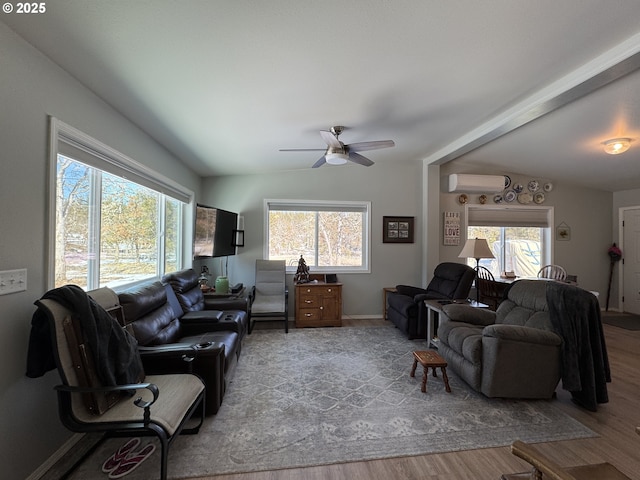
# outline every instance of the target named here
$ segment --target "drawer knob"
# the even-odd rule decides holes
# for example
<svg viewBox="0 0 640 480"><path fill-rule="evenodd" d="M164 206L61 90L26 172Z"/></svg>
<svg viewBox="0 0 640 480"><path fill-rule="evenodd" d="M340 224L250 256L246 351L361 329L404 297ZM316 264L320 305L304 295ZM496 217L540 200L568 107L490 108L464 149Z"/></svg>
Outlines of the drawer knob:
<svg viewBox="0 0 640 480"><path fill-rule="evenodd" d="M329 287L328 292L331 292L333 290L330 288Z"/></svg>
<svg viewBox="0 0 640 480"><path fill-rule="evenodd" d="M314 303L310 300L305 300L305 303L309 304Z"/></svg>
<svg viewBox="0 0 640 480"><path fill-rule="evenodd" d="M323 310L323 309L322 305L319 309L322 310Z"/></svg>
<svg viewBox="0 0 640 480"><path fill-rule="evenodd" d="M310 293L312 291L309 289L307 289L307 293Z"/></svg>
<svg viewBox="0 0 640 480"><path fill-rule="evenodd" d="M307 313L306 312L305 317L310 317L313 315L309 313Z"/></svg>

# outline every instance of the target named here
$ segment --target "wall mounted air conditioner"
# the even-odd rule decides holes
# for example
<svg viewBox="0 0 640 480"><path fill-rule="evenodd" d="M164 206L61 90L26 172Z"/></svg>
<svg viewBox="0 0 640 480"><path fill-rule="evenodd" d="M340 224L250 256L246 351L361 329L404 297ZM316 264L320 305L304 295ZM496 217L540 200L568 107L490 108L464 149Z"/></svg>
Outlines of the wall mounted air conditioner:
<svg viewBox="0 0 640 480"><path fill-rule="evenodd" d="M501 192L505 187L505 180L504 176L498 175L485 175L463 174L451 174L449 177L449 192L480 193L494 193Z"/></svg>

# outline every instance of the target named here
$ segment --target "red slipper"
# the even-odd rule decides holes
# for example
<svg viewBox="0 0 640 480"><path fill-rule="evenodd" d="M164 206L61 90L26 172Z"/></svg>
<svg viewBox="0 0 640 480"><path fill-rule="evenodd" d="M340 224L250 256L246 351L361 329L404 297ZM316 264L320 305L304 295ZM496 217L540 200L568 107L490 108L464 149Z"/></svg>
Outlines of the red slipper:
<svg viewBox="0 0 640 480"><path fill-rule="evenodd" d="M103 463L102 468L103 473L109 473L120 465L121 461L125 459L140 443L140 438L132 438L123 445L111 456Z"/></svg>
<svg viewBox="0 0 640 480"><path fill-rule="evenodd" d="M114 470L109 473L109 478L114 479L121 478L134 470L155 451L156 447L153 443L149 443L140 450L131 454L121 461L119 465Z"/></svg>

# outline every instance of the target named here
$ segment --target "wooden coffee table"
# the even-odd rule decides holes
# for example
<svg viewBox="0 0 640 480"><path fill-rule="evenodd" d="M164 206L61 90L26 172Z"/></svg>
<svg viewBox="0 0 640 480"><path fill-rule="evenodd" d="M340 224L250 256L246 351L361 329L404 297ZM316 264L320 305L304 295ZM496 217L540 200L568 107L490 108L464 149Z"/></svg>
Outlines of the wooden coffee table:
<svg viewBox="0 0 640 480"><path fill-rule="evenodd" d="M429 350L425 351L413 351L414 360L410 376L414 378L418 362L423 366L423 373L421 389L422 393L426 392L426 388L428 373L428 369L431 368L433 376L437 377L436 368L440 368L445 386L446 391L450 393L451 392L446 371L447 363L435 350Z"/></svg>

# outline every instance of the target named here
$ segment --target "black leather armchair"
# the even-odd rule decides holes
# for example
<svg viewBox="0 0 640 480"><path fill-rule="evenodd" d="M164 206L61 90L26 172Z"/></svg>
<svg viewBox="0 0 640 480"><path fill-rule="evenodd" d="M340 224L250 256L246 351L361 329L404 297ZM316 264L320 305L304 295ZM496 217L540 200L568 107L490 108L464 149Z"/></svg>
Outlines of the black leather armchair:
<svg viewBox="0 0 640 480"><path fill-rule="evenodd" d="M470 289L475 277L475 270L467 265L453 262L445 262L438 265L434 271L434 276L426 289L404 285L396 285L397 292L393 292L388 295L388 309L387 313L388 319L398 328L407 334L408 338L412 339L426 336L426 318L427 314L424 300L439 299L467 299Z"/></svg>

